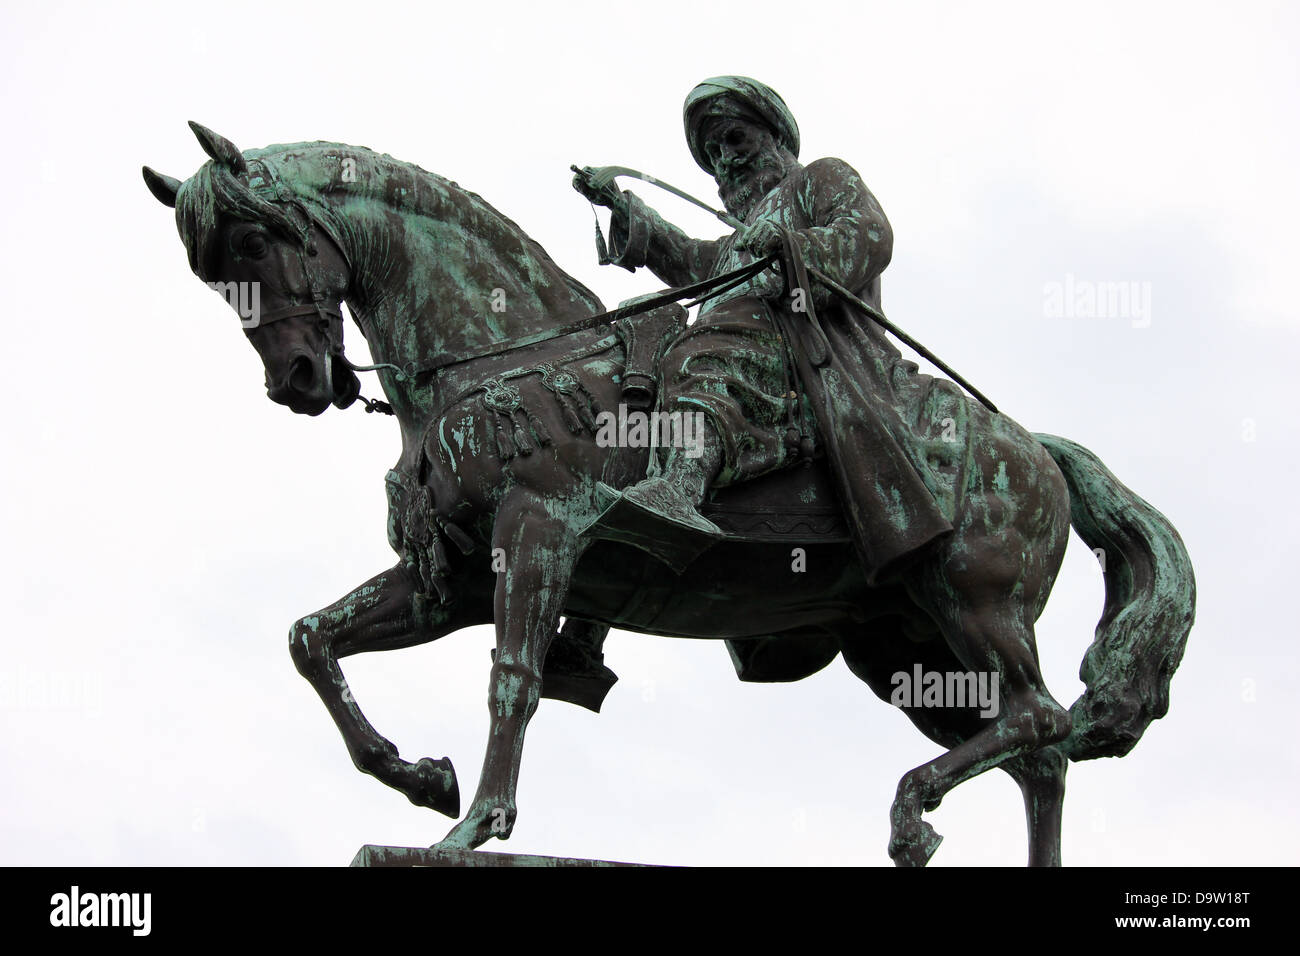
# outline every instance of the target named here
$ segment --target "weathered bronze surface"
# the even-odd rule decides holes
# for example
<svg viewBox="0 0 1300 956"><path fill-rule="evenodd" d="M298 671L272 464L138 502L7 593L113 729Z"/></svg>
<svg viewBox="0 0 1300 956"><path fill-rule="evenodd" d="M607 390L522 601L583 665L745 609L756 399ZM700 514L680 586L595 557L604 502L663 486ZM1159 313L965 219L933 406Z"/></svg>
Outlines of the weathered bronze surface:
<svg viewBox="0 0 1300 956"><path fill-rule="evenodd" d="M456 868L465 867L486 868L588 868L641 867L643 864L524 854L503 853L440 847L416 848L365 845L358 852L351 863L351 867L372 868L441 867Z"/></svg>
<svg viewBox="0 0 1300 956"><path fill-rule="evenodd" d="M1067 761L1126 754L1168 707L1168 690L1195 615L1192 566L1175 528L1077 443L1027 432L1007 416L902 358L879 324L880 276L892 256L892 231L879 204L853 168L838 158L798 163L799 130L783 100L767 87L741 76L700 83L683 109L689 147L716 180L734 232L715 240L692 240L600 170L579 170L573 186L614 213L603 260L651 272L705 301L693 325L675 304L610 313L511 221L457 183L365 148L315 141L240 152L229 140L191 123L210 160L185 183L144 169L150 192L173 208L192 270L234 304L265 367L269 398L308 416L357 402L361 384L343 349L343 301L367 340L386 401L365 404L397 415L404 443L388 479L388 538L400 561L291 628L290 653L335 720L355 765L425 807L459 816L458 779L449 759L408 761L368 722L350 693L338 662L349 654L417 645L474 625L496 623L497 644L489 680L492 729L478 789L466 813L435 850L470 850L511 832L525 728L543 695L597 710L616 678L602 662L607 629L725 640L742 681L801 680L842 655L850 670L948 752L903 775L891 813L890 855L898 865L924 865L941 840L921 815L959 783L996 766L1013 776L1025 796L1032 865L1059 865L1061 812ZM1051 697L1039 671L1033 631L1059 570L1071 525L1103 561L1106 607L1080 671L1088 690L1068 710ZM940 675L925 692L899 695L900 676ZM993 704L951 692L988 678Z"/></svg>

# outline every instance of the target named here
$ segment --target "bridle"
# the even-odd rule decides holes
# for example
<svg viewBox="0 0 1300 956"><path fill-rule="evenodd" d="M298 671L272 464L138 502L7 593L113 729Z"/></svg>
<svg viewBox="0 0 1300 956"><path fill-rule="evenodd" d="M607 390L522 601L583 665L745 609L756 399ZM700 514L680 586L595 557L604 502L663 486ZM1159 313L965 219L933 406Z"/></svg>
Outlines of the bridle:
<svg viewBox="0 0 1300 956"><path fill-rule="evenodd" d="M252 160L249 164L251 177L260 176L262 184L252 189L255 194L279 207L292 222L300 239L296 252L311 301L293 304L259 314L258 327L293 318L316 316L324 328L327 344L325 371L327 386L332 393L332 365L335 358L354 373L389 368L399 381L413 380L422 384L442 369L600 326L684 299L695 299L688 305L695 305L721 294L751 279L774 262L777 257L769 256L730 272L663 292L622 307L587 316L575 323L494 343L468 354L440 355L421 367L411 364L405 369L389 363L360 366L353 364L344 354L342 313L338 308L330 304L313 264L318 252L310 233L313 226L325 229L310 214L301 200L276 177L273 166ZM357 395L367 412L393 413L390 404ZM355 274L342 246L335 240L350 275Z"/></svg>
<svg viewBox="0 0 1300 956"><path fill-rule="evenodd" d="M254 160L249 165L250 180L255 174L262 179L262 184L252 189L254 194L280 208L292 222L300 240L295 250L310 300L259 313L256 328L288 319L315 316L326 340L324 371L327 389L333 394L333 363L335 359L354 373L389 368L401 379L406 375L400 368L389 363L378 363L368 366L357 366L348 359L344 350L343 316L339 304L346 296L346 292L334 303L328 298L314 264L319 252L312 235L312 226L323 228L311 215L303 202L279 180L272 165ZM358 394L355 400L362 401L367 412L380 411L392 413L388 403L367 399ZM334 242L351 277L355 272L341 244ZM346 407L351 401L342 405L335 399L336 407Z"/></svg>
<svg viewBox="0 0 1300 956"><path fill-rule="evenodd" d="M254 160L248 164L251 181L254 169L263 182L251 191L286 211L301 239L296 251L311 301L282 307L260 315L258 326L296 317L315 315L324 326L327 345L326 377L328 389L333 392L332 371L334 358L354 373L389 368L398 380L425 383L442 369L495 354L499 354L614 321L689 297L693 306L733 289L779 261L789 288L810 289L809 275L937 366L995 414L998 410L983 394L927 348L890 321L873 305L869 304L819 270L805 264L788 230L782 229L782 253L772 253L738 269L685 286L674 288L625 306L587 317L572 324L495 343L469 354L441 355L421 367L409 364L405 369L387 362L357 367L344 355L342 314L339 308L330 306L310 262L318 253L311 232L313 225L330 232L313 218L301 200L279 180L273 165ZM610 167L594 172L610 181L620 175L632 175L668 190L714 213L719 219L737 228L744 224L655 178L624 167ZM356 395L368 412L394 413L390 404ZM817 352L824 352L827 342L819 325L814 340ZM356 274L342 246L331 234L351 276Z"/></svg>

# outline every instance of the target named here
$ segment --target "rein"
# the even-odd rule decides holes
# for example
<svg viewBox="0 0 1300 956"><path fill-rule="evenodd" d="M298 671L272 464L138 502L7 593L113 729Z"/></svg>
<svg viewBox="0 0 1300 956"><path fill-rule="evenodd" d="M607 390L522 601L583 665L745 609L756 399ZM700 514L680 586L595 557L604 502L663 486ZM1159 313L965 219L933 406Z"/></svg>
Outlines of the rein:
<svg viewBox="0 0 1300 956"><path fill-rule="evenodd" d="M777 255L769 255L749 264L714 277L684 286L674 287L614 309L588 316L571 324L521 336L491 344L467 354L444 354L436 357L432 362L405 373L420 385L425 384L438 371L474 360L504 353L606 324L612 324L620 319L644 313L664 305L690 298L687 308L715 297L753 278L778 259Z"/></svg>
<svg viewBox="0 0 1300 956"><path fill-rule="evenodd" d="M689 298L688 308L724 293L751 279L777 260L777 255L771 255L729 272L687 285L673 288L614 309L588 316L574 323L493 343L467 354L442 354L421 367L409 362L404 368L387 362L362 367L350 361L344 352L342 310L329 306L308 260L317 254L310 233L313 218L304 206L279 179L271 165L258 163L257 171L265 182L256 191L301 217L305 225L295 221L302 241L298 250L299 263L311 298L311 303L300 303L269 311L259 316L259 326L295 317L315 315L325 324L329 356L337 359L353 373L389 369L398 381L414 381L418 387L426 385L438 371L478 359L501 354L607 324ZM390 403L357 395L367 413L395 414ZM333 362L325 361L325 375L331 376Z"/></svg>
<svg viewBox="0 0 1300 956"><path fill-rule="evenodd" d="M782 264L792 265L795 273L806 273L816 279L849 305L853 306L950 377L993 413L999 413L997 407L967 380L916 339L886 318L880 310L863 300L821 271L802 262L802 258L790 252L790 245L787 238L784 243L788 252ZM747 224L725 212L714 208L679 189L653 176L627 167L608 166L590 170L581 170L574 166L570 166L575 173L585 176L593 187L605 189L613 186L618 177L631 177L639 179L675 195L714 215L721 221L737 230L745 228ZM787 283L807 288L806 275L788 275ZM597 224L598 245L603 247L604 242Z"/></svg>
<svg viewBox="0 0 1300 956"><path fill-rule="evenodd" d="M926 347L889 320L880 311L819 270L804 263L794 250L789 236L784 237L784 253L772 253L729 272L687 285L671 288L620 307L586 317L574 323L497 342L465 354L443 353L422 367L410 362L404 368L387 362L358 367L344 355L341 311L327 306L306 259L317 253L309 234L312 217L277 179L269 167L264 167L269 184L262 188L307 220L307 228L301 230L302 242L298 255L312 300L311 304L299 304L272 311L260 317L259 325L315 313L326 323L329 354L355 373L390 368L398 382L413 381L417 387L427 385L440 370L491 356L498 355L607 324L689 298L688 308L724 293L752 279L775 263L781 263L787 273L787 285L808 288L809 275L904 343L958 383L989 410L997 414L998 408L968 381ZM624 167L605 167L588 173L594 185L610 186L618 176L633 176L670 192L715 215L718 219L739 230L745 223L652 176ZM357 395L367 413L395 414L391 404ZM326 375L330 376L332 362L326 362Z"/></svg>
<svg viewBox="0 0 1300 956"><path fill-rule="evenodd" d="M571 324L494 343L467 354L443 354L424 366L415 367L413 362L405 369L386 363L365 367L355 366L340 353L340 358L352 371L366 371L382 368L392 368L398 381L414 380L417 386L426 385L438 371L468 362L505 353L607 324L689 298L688 308L720 295L746 282L777 261L778 256L773 254L736 269L696 283L672 288L614 309L591 315ZM389 415L395 415L391 404L358 396L367 413L378 412Z"/></svg>

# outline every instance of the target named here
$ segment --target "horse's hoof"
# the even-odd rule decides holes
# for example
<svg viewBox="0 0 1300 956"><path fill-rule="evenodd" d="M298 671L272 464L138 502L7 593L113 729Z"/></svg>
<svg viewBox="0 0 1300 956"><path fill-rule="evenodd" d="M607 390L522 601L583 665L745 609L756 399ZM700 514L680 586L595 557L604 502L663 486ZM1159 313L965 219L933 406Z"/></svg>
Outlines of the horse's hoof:
<svg viewBox="0 0 1300 956"><path fill-rule="evenodd" d="M925 867L941 843L943 838L927 823L921 820L918 830L918 834L905 840L896 839L891 841L889 853L897 867Z"/></svg>
<svg viewBox="0 0 1300 956"><path fill-rule="evenodd" d="M504 809L474 804L464 819L458 822L442 840L430 848L438 850L475 850L492 838L507 839L513 828L515 815L513 810L508 811Z"/></svg>
<svg viewBox="0 0 1300 956"><path fill-rule="evenodd" d="M447 756L436 761L427 757L419 760L415 765L414 770L418 781L417 786L407 797L414 805L426 807L453 818L460 817L460 796L457 776L451 761Z"/></svg>

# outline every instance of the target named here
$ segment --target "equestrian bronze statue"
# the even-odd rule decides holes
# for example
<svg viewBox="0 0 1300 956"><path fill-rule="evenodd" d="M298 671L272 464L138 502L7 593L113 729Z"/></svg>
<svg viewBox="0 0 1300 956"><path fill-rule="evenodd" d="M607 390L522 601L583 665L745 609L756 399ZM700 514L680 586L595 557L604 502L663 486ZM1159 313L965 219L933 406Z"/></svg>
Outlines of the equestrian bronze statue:
<svg viewBox="0 0 1300 956"><path fill-rule="evenodd" d="M475 625L495 623L497 645L488 680L491 730L477 790L465 814L437 846L469 850L512 831L525 728L543 696L597 709L615 681L600 651L608 629L725 641L741 681L784 682L810 676L838 658L945 751L902 777L891 812L890 856L900 865L925 865L941 840L922 816L958 784L995 766L1011 774L1025 795L1031 865L1057 865L1067 762L1128 753L1169 704L1169 687L1194 617L1195 591L1191 562L1174 527L1079 444L1027 432L956 375L926 376L889 339L909 340L881 311L880 278L894 251L890 222L857 171L839 158L799 163L799 128L782 98L748 77L716 77L696 86L684 104L687 145L715 181L732 231L716 240L694 240L613 181L622 167L579 170L572 185L612 214L602 261L651 271L670 287L609 310L509 219L457 183L369 149L321 141L243 151L207 128L190 124L210 159L184 183L145 168L148 189L174 212L192 271L231 301L264 365L268 397L302 415L355 404L397 416L403 449L387 476L389 541L400 560L290 629L291 658L330 710L355 765L423 806L460 817L458 778L449 758L408 761L364 717L338 663L350 654L418 645ZM1033 631L1060 568L1071 526L1102 561L1106 606L1080 670L1087 689L1068 709L1052 698L1041 676ZM345 355L343 302L377 362L362 370ZM384 398L362 398L358 371L375 371ZM913 675L931 675L924 689L901 687ZM684 300L701 304L688 324Z"/></svg>

